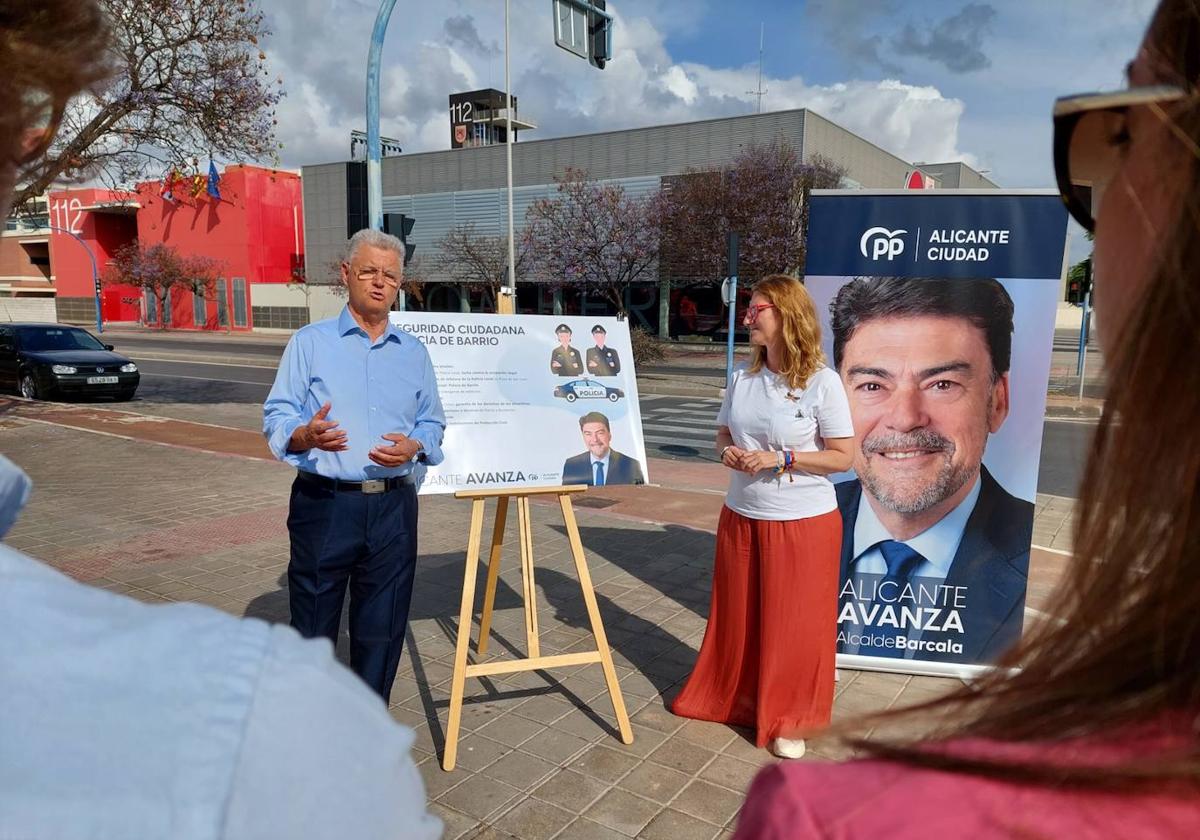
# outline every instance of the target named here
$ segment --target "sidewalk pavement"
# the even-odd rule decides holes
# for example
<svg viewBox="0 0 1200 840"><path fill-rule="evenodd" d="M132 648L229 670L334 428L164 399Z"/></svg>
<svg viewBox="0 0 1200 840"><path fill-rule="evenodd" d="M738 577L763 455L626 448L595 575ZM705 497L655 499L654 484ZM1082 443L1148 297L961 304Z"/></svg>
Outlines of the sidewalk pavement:
<svg viewBox="0 0 1200 840"><path fill-rule="evenodd" d="M446 838L729 838L747 785L759 767L773 760L744 730L676 718L666 710L694 660L705 628L717 514L725 478L719 465L655 461L649 467L656 487L605 487L580 497L577 513L587 557L634 731L634 744L621 745L598 665L469 680L456 771L440 770L469 514L468 504L444 495L422 497L419 569L405 654L391 698L390 713L417 732L415 752L434 811L446 821ZM151 603L190 601L270 621L287 620L285 517L293 470L271 459L257 433L144 415L94 405L66 406L0 398L0 449L29 472L35 483L34 497L8 543L79 579ZM532 506L541 652L552 655L586 649L591 640L567 541L556 506ZM844 670L837 688L834 720L928 698L954 684L953 680ZM515 525L511 522L497 596L491 657L507 657L524 649L524 632ZM1072 500L1039 496L1035 528L1041 545L1068 550ZM1066 560L1061 552L1034 548L1029 595L1030 616L1042 611ZM840 746L818 738L808 752L815 758L842 757ZM337 654L348 661L344 626Z"/></svg>

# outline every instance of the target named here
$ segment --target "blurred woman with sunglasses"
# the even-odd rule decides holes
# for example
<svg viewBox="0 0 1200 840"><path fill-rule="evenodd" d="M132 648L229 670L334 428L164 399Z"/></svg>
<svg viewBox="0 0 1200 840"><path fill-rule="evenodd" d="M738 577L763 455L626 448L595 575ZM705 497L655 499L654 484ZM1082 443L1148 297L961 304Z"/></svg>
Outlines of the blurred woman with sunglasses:
<svg viewBox="0 0 1200 840"><path fill-rule="evenodd" d="M722 463L732 471L726 501L719 520L709 622L695 668L672 707L676 715L755 729L756 741L782 757L799 758L804 752L803 733L827 726L832 711L841 520L829 475L850 468L853 433L847 398L838 375L825 365L816 310L803 285L793 277L773 274L757 284L743 320L753 349L751 362L733 371L719 415L716 445Z"/></svg>
<svg viewBox="0 0 1200 840"><path fill-rule="evenodd" d="M1194 360L1200 326L1200 94L1200 5L1193 0L1162 0L1129 73L1130 88L1123 93L1061 99L1055 109L1057 179L1072 215L1095 234L1096 311L1112 384L1081 488L1074 560L1054 599L1058 613L1030 630L1022 642L992 673L946 698L868 722L915 722L913 712L938 713L940 731L921 740L892 737L850 742L874 758L842 764L780 765L762 772L752 787L738 829L738 838L879 837L1191 838L1200 836L1200 497L1199 369Z"/></svg>

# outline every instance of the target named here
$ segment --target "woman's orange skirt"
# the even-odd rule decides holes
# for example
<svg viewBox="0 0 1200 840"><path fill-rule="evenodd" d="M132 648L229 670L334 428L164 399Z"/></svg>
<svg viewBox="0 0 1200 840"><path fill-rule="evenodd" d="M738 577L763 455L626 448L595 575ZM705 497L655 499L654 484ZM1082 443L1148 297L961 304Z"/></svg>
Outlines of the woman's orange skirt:
<svg viewBox="0 0 1200 840"><path fill-rule="evenodd" d="M676 715L756 729L756 745L764 747L776 737L797 738L829 724L834 692L839 563L843 523L839 511L800 520L774 521L750 519L724 507L718 525L713 586L707 627L696 665L671 709Z"/></svg>

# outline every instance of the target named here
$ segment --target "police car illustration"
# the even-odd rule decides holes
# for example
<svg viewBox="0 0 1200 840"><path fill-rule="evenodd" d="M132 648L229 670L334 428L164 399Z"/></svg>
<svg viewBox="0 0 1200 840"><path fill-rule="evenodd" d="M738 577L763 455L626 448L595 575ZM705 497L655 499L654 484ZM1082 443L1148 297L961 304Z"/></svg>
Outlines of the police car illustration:
<svg viewBox="0 0 1200 840"><path fill-rule="evenodd" d="M569 382L555 388L554 393L555 398L565 398L569 403L581 399L606 399L615 403L626 395L621 389L610 387L589 378L584 378Z"/></svg>

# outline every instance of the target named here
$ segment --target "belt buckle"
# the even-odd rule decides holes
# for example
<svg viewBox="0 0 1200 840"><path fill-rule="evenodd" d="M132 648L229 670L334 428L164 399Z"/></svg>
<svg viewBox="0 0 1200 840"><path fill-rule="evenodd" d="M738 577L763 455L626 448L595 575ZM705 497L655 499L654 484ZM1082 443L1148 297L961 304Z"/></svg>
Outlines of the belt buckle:
<svg viewBox="0 0 1200 840"><path fill-rule="evenodd" d="M366 480L362 482L361 489L364 494L378 494L386 491L386 480L382 479L374 479L372 480Z"/></svg>

